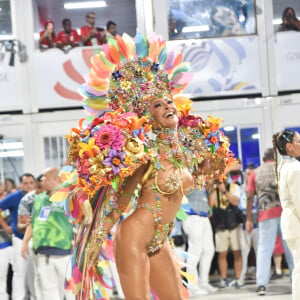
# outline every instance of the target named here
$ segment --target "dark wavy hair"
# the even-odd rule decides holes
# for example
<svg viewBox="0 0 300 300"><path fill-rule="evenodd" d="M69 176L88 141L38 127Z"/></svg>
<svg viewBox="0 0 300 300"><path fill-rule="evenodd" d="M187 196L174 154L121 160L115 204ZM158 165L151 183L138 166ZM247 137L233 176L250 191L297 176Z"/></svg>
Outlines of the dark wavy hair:
<svg viewBox="0 0 300 300"><path fill-rule="evenodd" d="M282 15L282 21L286 16L287 13L290 9L292 11L295 18L296 18L296 13L294 8L290 7L286 7L283 12Z"/></svg>
<svg viewBox="0 0 300 300"><path fill-rule="evenodd" d="M277 162L277 151L282 155L288 155L286 149L286 145L293 142L293 138L295 137L296 131L292 130L284 130L280 132L273 135L272 140L274 152L275 160L275 169L277 181L278 182Z"/></svg>

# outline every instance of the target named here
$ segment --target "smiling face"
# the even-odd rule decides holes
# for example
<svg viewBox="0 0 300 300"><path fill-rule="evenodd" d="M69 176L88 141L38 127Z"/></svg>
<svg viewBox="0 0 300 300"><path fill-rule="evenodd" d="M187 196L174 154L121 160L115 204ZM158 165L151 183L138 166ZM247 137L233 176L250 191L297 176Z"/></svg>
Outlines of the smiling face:
<svg viewBox="0 0 300 300"><path fill-rule="evenodd" d="M175 129L178 123L177 109L173 101L170 97L165 96L161 98L157 98L153 100L152 101L150 105L150 112L154 120L158 123L163 127L166 128Z"/></svg>

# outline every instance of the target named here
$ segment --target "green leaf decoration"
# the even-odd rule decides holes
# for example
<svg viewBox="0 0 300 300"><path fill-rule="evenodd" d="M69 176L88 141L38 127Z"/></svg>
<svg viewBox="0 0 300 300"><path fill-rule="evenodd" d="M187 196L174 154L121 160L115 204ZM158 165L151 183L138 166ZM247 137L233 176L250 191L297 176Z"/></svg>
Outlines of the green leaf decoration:
<svg viewBox="0 0 300 300"><path fill-rule="evenodd" d="M118 183L117 176L115 176L112 180L112 184L111 184L113 189L116 191L118 191Z"/></svg>

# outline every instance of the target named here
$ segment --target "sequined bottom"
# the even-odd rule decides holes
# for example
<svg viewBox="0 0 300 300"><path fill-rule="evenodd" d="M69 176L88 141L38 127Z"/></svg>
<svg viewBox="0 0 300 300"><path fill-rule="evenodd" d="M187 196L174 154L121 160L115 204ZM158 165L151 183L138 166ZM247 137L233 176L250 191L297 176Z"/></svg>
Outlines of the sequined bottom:
<svg viewBox="0 0 300 300"><path fill-rule="evenodd" d="M150 204L144 204L142 205L137 205L137 209L141 208L145 208L149 210L151 213L153 217L154 221L154 231L153 236L151 240L147 245L146 247L148 255L148 256L152 256L158 254L161 249L163 244L170 234L172 230L174 222L166 223L164 223L160 216L155 211L154 207L149 205Z"/></svg>

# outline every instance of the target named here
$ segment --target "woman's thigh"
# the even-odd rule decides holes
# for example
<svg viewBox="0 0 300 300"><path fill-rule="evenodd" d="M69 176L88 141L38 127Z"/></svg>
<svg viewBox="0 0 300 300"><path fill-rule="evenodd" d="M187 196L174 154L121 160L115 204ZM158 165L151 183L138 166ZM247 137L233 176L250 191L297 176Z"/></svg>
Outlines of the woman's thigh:
<svg viewBox="0 0 300 300"><path fill-rule="evenodd" d="M151 257L150 258L150 282L151 286L154 290L160 300L180 300L184 299L183 294L183 287L180 276L179 269L176 265L175 261L174 256L167 241L163 245L161 251L157 254Z"/></svg>
<svg viewBox="0 0 300 300"><path fill-rule="evenodd" d="M140 228L136 223L134 227L135 220L131 218L130 220L126 220L121 223L117 231L114 242L114 249L117 268L123 292L127 300L146 300L150 299L150 267L149 258L146 249L146 240L142 225ZM151 234L146 234L149 238L150 241Z"/></svg>

